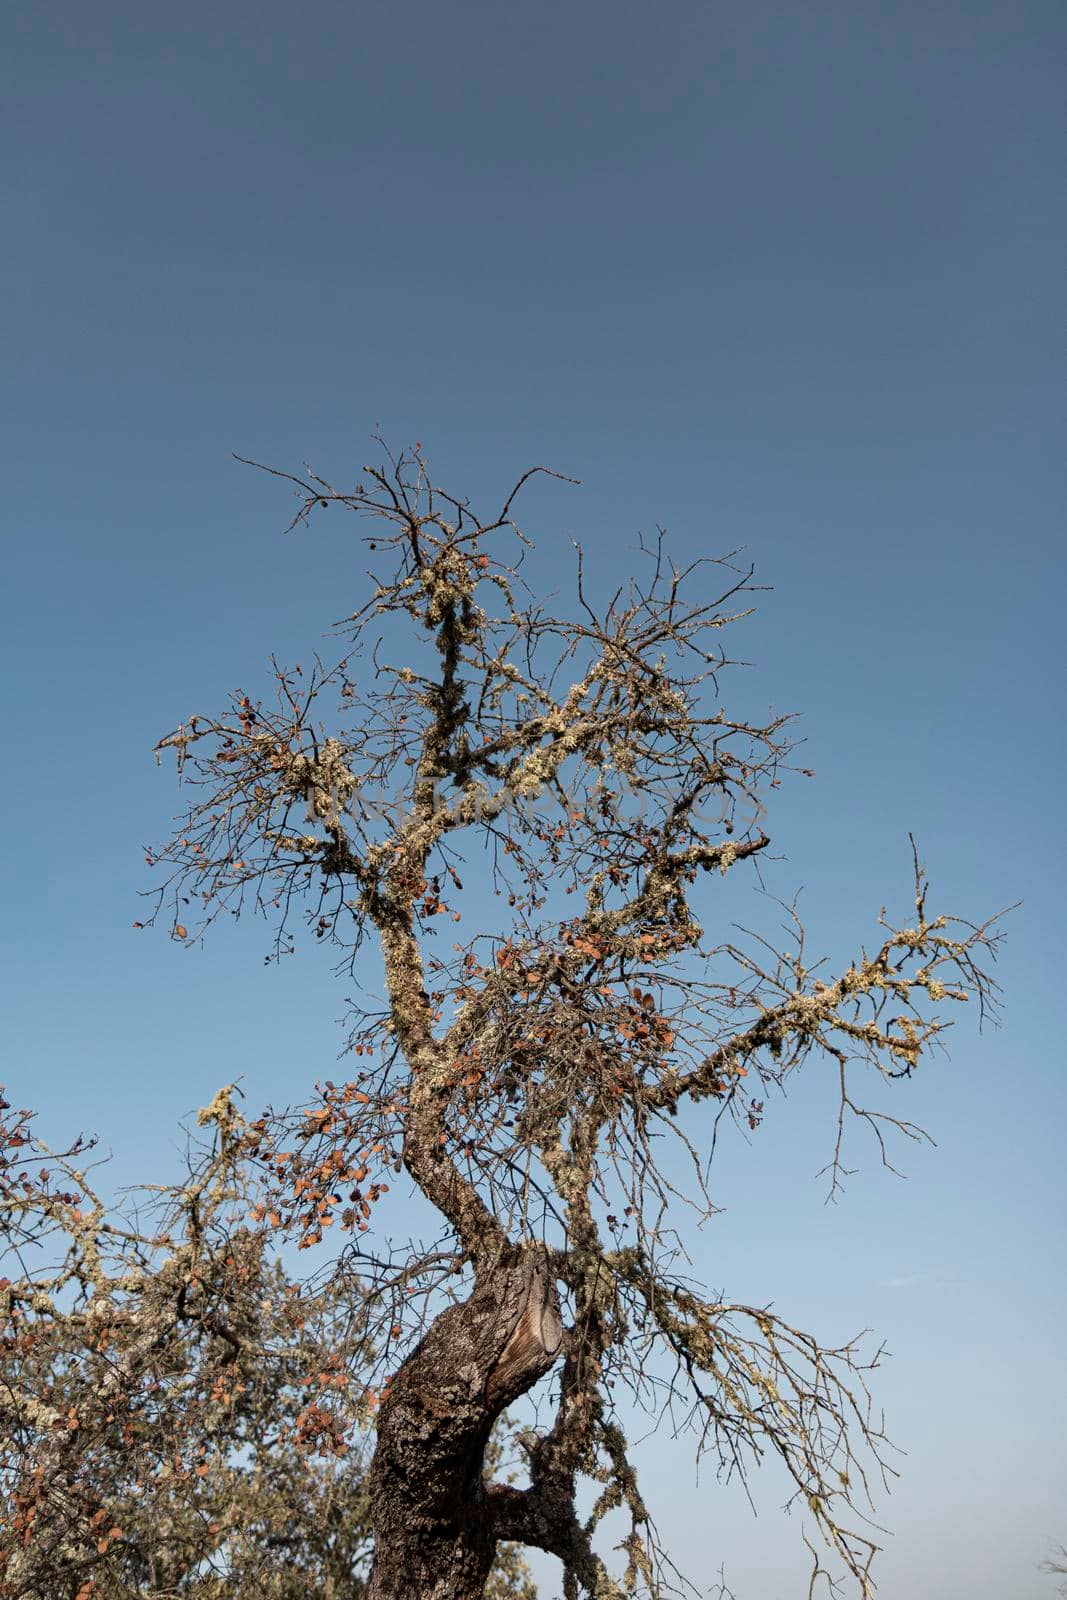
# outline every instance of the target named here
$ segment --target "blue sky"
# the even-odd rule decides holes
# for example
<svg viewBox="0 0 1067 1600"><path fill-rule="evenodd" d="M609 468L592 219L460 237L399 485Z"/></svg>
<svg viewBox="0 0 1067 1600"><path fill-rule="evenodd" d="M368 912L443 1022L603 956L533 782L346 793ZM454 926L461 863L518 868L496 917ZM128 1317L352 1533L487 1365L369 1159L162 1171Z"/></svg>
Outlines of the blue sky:
<svg viewBox="0 0 1067 1600"><path fill-rule="evenodd" d="M722 1169L724 1215L706 1237L705 1276L732 1295L774 1302L830 1338L871 1324L895 1352L877 1391L907 1458L883 1519L893 1531L880 1576L888 1600L1040 1600L1053 1586L1035 1570L1051 1539L1067 1539L1063 1237L1062 708L1064 12L1050 3L544 4L183 4L8 0L3 25L5 496L4 1077L50 1135L98 1128L124 1182L177 1170L176 1121L240 1073L252 1102L300 1097L333 1063L343 995L313 951L268 972L261 930L240 928L195 951L130 931L146 876L139 845L163 835L177 795L149 754L159 733L238 686L254 691L268 650L300 660L359 594L363 564L340 522L285 540L285 495L229 458L231 451L345 480L369 457L375 424L396 444L420 438L442 480L489 497L537 460L583 479L581 489L539 484L524 507L545 583L566 586L574 536L606 573L627 571L639 532L664 523L680 558L746 546L772 589L742 636L751 704L800 711L816 782L786 788L772 817L782 893L800 884L813 942L837 963L870 935L881 904L907 905L909 828L919 839L938 903L979 917L1022 898L999 970L1008 1001L1003 1029L978 1038L969 1022L898 1108L930 1129L939 1148L903 1151L906 1182L880 1172L870 1149L840 1206L823 1206L830 1108L816 1080ZM721 1563L740 1600L803 1593L799 1527L780 1518L772 1482L755 1523L736 1496L696 1482L684 1443L661 1439L643 1447L664 1531L682 1567L709 1584Z"/></svg>

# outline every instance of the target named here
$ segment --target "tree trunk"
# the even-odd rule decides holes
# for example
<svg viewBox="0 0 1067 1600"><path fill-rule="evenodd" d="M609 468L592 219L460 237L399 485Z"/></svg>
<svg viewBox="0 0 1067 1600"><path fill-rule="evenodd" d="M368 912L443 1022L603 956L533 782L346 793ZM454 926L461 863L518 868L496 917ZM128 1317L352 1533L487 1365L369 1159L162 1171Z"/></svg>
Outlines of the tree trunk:
<svg viewBox="0 0 1067 1600"><path fill-rule="evenodd" d="M510 1248L495 1266L479 1271L470 1299L443 1312L393 1378L378 1417L378 1441L368 1480L376 1549L367 1600L481 1600L493 1561L498 1538L482 1476L485 1449L496 1417L552 1367L563 1341L555 1282L542 1251Z"/></svg>

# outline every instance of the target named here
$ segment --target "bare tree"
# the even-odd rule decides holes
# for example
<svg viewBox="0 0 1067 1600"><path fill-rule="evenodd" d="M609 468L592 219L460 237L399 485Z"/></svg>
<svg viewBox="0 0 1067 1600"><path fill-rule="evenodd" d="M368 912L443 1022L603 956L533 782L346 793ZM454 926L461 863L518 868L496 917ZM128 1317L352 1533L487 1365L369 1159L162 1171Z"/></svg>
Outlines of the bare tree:
<svg viewBox="0 0 1067 1600"><path fill-rule="evenodd" d="M711 1297L687 1272L683 1226L711 1215L706 1156L727 1126L757 1127L770 1089L783 1088L808 1061L832 1072L840 1099L830 1184L839 1184L846 1123L859 1119L879 1141L920 1130L861 1101L853 1078L866 1066L885 1083L908 1078L943 1033L943 1007L974 998L984 1012L996 993L980 962L996 946L996 928L929 913L919 860L906 925L882 917L878 938L830 976L816 976L794 907L780 944L718 928L716 890L728 873L755 869L770 845L763 804L791 760L789 720L733 715L722 697L727 631L747 612L753 572L727 561L672 565L661 538L642 552L642 570L602 605L591 594L578 550L574 604L556 613L521 581L528 545L511 516L528 471L491 516L434 486L417 446L340 491L315 474L279 474L297 493L296 529L331 507L372 519L369 592L341 624L341 659L306 671L276 664L266 698L237 693L222 714L193 716L159 744L175 756L190 800L175 837L151 856L164 873L154 914L180 939L196 939L218 916L253 908L275 921L275 955L290 949L302 918L351 976L350 1079L320 1085L310 1104L254 1122L279 1227L314 1245L331 1224L350 1235L342 1266L359 1304L389 1306L370 1493L375 1542L371 1600L481 1597L499 1540L540 1548L562 1560L567 1597L666 1593L673 1572L657 1542L621 1417L621 1399L672 1420L729 1476L776 1457L826 1547L866 1595L876 1542L871 1495L887 1471L885 1438L866 1383L877 1356L854 1341L831 1349L768 1309ZM526 1434L527 1482L507 1485L485 1474L485 1449L496 1419L549 1374L546 1425ZM396 1174L405 1174L439 1219L440 1235L424 1242L376 1244L378 1208ZM460 938L464 887L473 877L499 896L500 924ZM628 1519L617 1570L599 1554L596 1528L613 1511ZM583 1485L595 1489L591 1514L579 1514Z"/></svg>

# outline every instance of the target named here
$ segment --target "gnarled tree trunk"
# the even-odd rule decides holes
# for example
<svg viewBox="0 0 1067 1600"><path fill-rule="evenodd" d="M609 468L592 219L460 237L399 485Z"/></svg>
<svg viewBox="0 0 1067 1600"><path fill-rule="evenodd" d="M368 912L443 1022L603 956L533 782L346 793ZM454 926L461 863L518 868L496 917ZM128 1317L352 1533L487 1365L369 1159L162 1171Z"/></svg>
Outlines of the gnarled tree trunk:
<svg viewBox="0 0 1067 1600"><path fill-rule="evenodd" d="M563 1335L555 1282L541 1250L509 1248L494 1267L481 1271L469 1300L445 1310L393 1378L379 1415L377 1445L369 1480L376 1555L367 1600L481 1600L493 1561L498 1535L482 1476L485 1449L496 1417L550 1369L560 1351Z"/></svg>

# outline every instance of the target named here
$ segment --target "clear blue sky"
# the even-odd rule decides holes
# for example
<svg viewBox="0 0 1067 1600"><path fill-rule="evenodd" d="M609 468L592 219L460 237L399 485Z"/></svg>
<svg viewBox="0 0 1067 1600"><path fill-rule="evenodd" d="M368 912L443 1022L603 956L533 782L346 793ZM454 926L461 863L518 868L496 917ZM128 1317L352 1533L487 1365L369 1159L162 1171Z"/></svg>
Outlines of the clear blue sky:
<svg viewBox="0 0 1067 1600"><path fill-rule="evenodd" d="M877 1392L907 1458L883 1519L894 1532L880 1572L887 1600L1040 1600L1053 1586L1035 1570L1051 1538L1067 1539L1064 1371L1063 589L1064 12L1057 0L629 4L431 5L7 1L2 27L5 605L4 812L5 1078L50 1135L98 1128L126 1181L176 1170L176 1120L242 1072L251 1102L302 1096L333 1061L342 996L312 952L267 972L256 928L222 935L201 953L130 931L145 874L138 845L163 835L176 793L149 755L156 736L235 686L254 689L268 648L298 660L358 594L362 562L337 525L284 541L285 496L229 459L231 450L345 479L367 458L376 422L395 443L421 438L439 475L464 491L496 493L525 465L544 460L584 482L532 494L525 515L550 580L565 583L572 534L612 573L625 572L637 532L664 522L681 557L746 545L773 589L744 637L753 703L803 711L816 783L785 790L774 823L783 892L801 883L814 943L839 962L908 891L908 828L920 838L938 903L979 916L1023 897L1000 970L1009 1003L1004 1028L979 1040L971 1029L894 1104L934 1133L938 1150L904 1152L906 1183L879 1172L869 1149L842 1205L822 1206L828 1110L816 1084L723 1169L726 1213L706 1239L706 1277L732 1295L769 1299L831 1338L872 1324L895 1352ZM740 1600L777 1600L804 1592L798 1527L779 1518L772 1483L756 1523L735 1496L695 1483L685 1446L661 1439L644 1447L664 1531L682 1566L709 1584L721 1561Z"/></svg>

